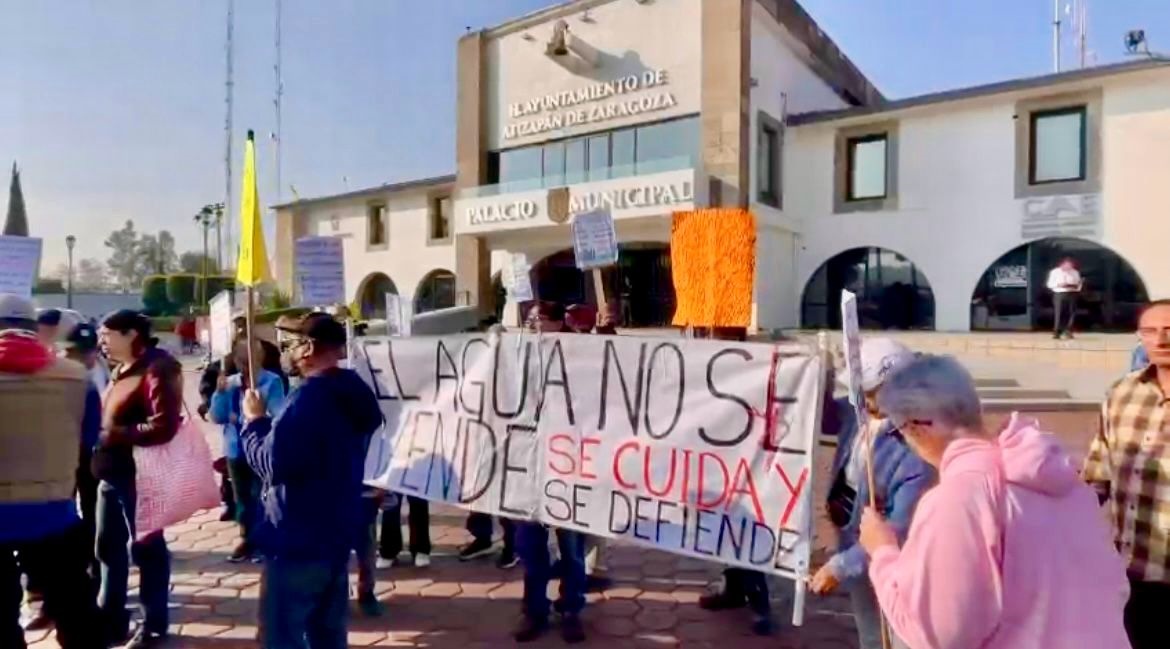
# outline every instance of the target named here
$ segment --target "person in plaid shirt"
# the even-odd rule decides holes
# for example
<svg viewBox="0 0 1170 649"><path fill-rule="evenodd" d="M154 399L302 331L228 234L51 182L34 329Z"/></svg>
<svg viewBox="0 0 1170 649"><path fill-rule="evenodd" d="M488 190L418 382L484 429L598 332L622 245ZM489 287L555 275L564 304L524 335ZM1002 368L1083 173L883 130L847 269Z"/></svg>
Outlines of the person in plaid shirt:
<svg viewBox="0 0 1170 649"><path fill-rule="evenodd" d="M1091 446L1083 470L1084 479L1096 488L1103 504L1109 503L1116 544L1128 565L1131 593L1125 612L1125 626L1134 649L1166 647L1164 615L1170 608L1170 397L1170 304L1170 300L1159 300L1148 305L1140 317L1138 332L1150 364L1129 374L1112 387L1103 406L1100 431Z"/></svg>

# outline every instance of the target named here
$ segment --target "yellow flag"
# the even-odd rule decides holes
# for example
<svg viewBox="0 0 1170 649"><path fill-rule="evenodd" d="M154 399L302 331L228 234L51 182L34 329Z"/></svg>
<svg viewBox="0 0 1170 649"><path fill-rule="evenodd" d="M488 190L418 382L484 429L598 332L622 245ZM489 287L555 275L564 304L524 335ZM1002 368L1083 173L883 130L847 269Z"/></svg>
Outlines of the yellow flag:
<svg viewBox="0 0 1170 649"><path fill-rule="evenodd" d="M256 179L254 133L249 129L244 151L244 166L241 192L241 234L236 277L238 283L247 286L254 286L269 279L269 269L264 238Z"/></svg>

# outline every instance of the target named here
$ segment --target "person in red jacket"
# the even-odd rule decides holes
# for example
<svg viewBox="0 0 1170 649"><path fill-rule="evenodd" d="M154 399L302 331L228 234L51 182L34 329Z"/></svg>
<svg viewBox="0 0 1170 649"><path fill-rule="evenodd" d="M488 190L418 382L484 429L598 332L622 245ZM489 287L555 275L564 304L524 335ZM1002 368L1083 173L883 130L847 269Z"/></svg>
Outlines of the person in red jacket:
<svg viewBox="0 0 1170 649"><path fill-rule="evenodd" d="M166 444L176 435L180 424L182 403L181 366L172 356L157 347L157 339L151 336L151 322L146 316L132 310L121 310L110 315L103 321L99 336L102 347L109 359L117 364L104 397L102 427L99 442L92 459L93 473L100 481L97 504L97 553L102 565L102 582L98 600L103 613L105 632L111 644L120 644L129 633L129 616L126 609L129 566L131 556L140 571L140 597L145 619L126 649L145 649L161 645L168 633L167 603L170 584L170 555L161 530L135 542L136 472L133 447Z"/></svg>

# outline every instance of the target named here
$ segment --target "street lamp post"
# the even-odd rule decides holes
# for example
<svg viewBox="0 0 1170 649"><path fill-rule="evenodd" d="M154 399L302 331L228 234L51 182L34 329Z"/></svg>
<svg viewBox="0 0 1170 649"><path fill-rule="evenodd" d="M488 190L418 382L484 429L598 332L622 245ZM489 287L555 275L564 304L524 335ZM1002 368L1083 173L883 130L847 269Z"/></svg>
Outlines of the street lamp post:
<svg viewBox="0 0 1170 649"><path fill-rule="evenodd" d="M223 273L224 269L222 252L222 226L225 204L221 202L212 205L215 215L216 245L216 258L217 272Z"/></svg>
<svg viewBox="0 0 1170 649"><path fill-rule="evenodd" d="M67 269L67 308L72 309L73 305L73 252L76 241L76 237L72 235L68 235L65 239L67 250L67 256L68 260Z"/></svg>
<svg viewBox="0 0 1170 649"><path fill-rule="evenodd" d="M209 230L212 224L213 217L212 206L208 205L203 207L200 212L195 215L195 219L202 229L203 237L202 278L200 293L200 303L202 307L206 307L207 303L208 261L208 238Z"/></svg>

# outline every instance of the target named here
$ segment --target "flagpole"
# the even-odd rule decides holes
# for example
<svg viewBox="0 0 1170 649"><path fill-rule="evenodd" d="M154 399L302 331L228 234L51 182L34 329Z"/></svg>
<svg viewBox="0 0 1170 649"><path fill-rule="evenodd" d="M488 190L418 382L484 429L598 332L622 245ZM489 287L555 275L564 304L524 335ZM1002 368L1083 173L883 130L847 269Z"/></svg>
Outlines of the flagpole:
<svg viewBox="0 0 1170 649"><path fill-rule="evenodd" d="M248 350L248 381L250 390L256 390L256 385L255 350L253 333L254 329L253 325L254 311L253 307L254 303L254 290L252 285L247 285L246 290L245 327L246 335L246 342Z"/></svg>

